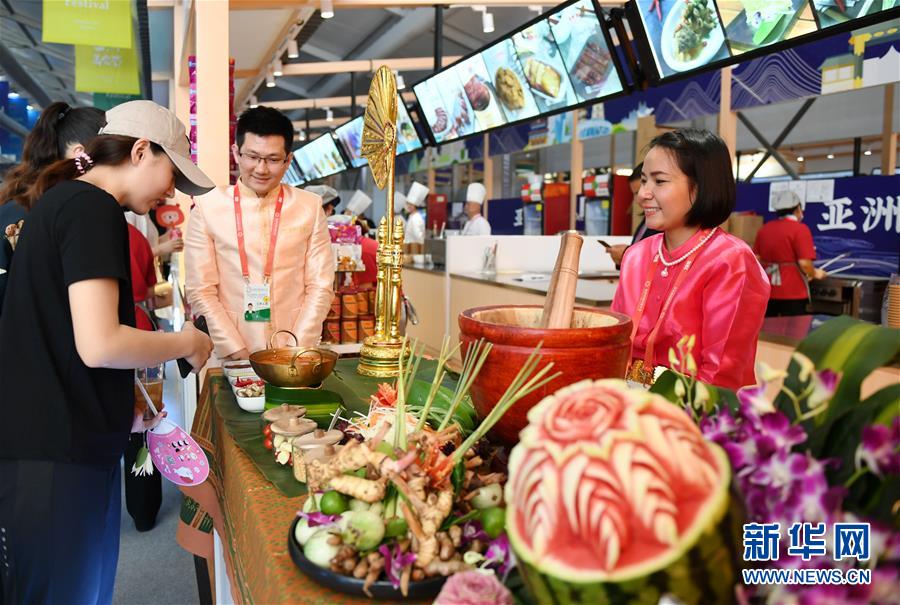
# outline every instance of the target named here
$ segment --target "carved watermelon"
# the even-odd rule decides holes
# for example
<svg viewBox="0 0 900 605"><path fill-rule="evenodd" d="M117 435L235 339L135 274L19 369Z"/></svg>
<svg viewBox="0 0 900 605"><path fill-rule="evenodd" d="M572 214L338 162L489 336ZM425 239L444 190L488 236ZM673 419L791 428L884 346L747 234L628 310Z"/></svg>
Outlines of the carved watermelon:
<svg viewBox="0 0 900 605"><path fill-rule="evenodd" d="M662 595L671 594L688 603L732 603L736 576L734 526L729 510L730 465L722 448L705 440L694 423L681 409L658 396L629 388L620 380L583 381L556 392L528 412L529 425L520 433L520 442L511 452L506 490L508 533L524 577L538 604L658 603Z"/></svg>

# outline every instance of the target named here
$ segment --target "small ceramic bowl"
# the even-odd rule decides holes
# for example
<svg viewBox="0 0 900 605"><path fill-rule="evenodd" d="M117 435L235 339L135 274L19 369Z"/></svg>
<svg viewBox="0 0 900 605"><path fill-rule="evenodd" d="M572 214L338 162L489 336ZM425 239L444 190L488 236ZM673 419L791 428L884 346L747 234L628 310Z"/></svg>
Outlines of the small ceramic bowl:
<svg viewBox="0 0 900 605"><path fill-rule="evenodd" d="M236 395L236 398L238 405L242 410L253 413L260 413L264 410L265 404L265 396L253 397L240 397Z"/></svg>

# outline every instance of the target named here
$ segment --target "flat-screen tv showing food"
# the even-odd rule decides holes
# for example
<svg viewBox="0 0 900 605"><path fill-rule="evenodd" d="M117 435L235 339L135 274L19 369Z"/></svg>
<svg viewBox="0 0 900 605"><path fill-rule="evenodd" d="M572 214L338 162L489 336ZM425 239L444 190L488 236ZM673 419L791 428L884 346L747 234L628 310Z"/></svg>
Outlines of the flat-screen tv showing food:
<svg viewBox="0 0 900 605"><path fill-rule="evenodd" d="M900 5L894 0L631 0L626 6L626 12L640 60L642 73L653 83L688 76L707 69L719 68L765 54L769 54L815 37L821 37L861 27L900 15Z"/></svg>
<svg viewBox="0 0 900 605"><path fill-rule="evenodd" d="M441 70L413 87L428 133L437 145L537 117L569 110L581 105L612 97L625 91L623 75L600 7L591 0L574 0L555 8L496 42Z"/></svg>
<svg viewBox="0 0 900 605"><path fill-rule="evenodd" d="M327 132L295 151L293 156L303 175L305 182L317 180L333 175L348 169L347 165L336 144L332 132Z"/></svg>
<svg viewBox="0 0 900 605"><path fill-rule="evenodd" d="M302 185L305 181L302 173L298 165L295 157L292 157L287 171L282 179L282 183L296 187Z"/></svg>
<svg viewBox="0 0 900 605"><path fill-rule="evenodd" d="M335 129L335 134L353 168L357 168L367 165L367 160L361 156L361 142L364 119L362 115ZM398 96L397 139L397 148L396 155L400 155L421 149L423 145L405 103Z"/></svg>

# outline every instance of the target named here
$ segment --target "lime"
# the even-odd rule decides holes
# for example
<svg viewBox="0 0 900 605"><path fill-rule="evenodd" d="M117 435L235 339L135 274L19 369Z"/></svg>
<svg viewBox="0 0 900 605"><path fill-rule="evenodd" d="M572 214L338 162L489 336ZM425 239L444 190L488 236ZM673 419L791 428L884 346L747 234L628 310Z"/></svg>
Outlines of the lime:
<svg viewBox="0 0 900 605"><path fill-rule="evenodd" d="M323 513L331 515L336 515L344 513L348 508L348 503L346 497L341 493L334 491L328 491L322 495L320 502L320 508Z"/></svg>
<svg viewBox="0 0 900 605"><path fill-rule="evenodd" d="M492 538L496 538L505 530L505 509L500 507L491 507L481 510L480 519L484 532Z"/></svg>
<svg viewBox="0 0 900 605"><path fill-rule="evenodd" d="M404 536L408 530L408 525L405 519L397 517L395 517L388 522L386 526L385 536L389 538Z"/></svg>

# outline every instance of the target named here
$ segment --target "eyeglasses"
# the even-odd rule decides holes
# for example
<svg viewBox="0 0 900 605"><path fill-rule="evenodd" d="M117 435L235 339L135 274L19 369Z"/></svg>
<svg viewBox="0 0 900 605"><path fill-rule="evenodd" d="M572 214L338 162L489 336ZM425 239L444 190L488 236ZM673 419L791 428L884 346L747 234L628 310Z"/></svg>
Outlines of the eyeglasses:
<svg viewBox="0 0 900 605"><path fill-rule="evenodd" d="M271 170L276 170L288 160L284 157L261 157L253 153L244 153L238 152L240 157L249 165L258 165L262 160Z"/></svg>

